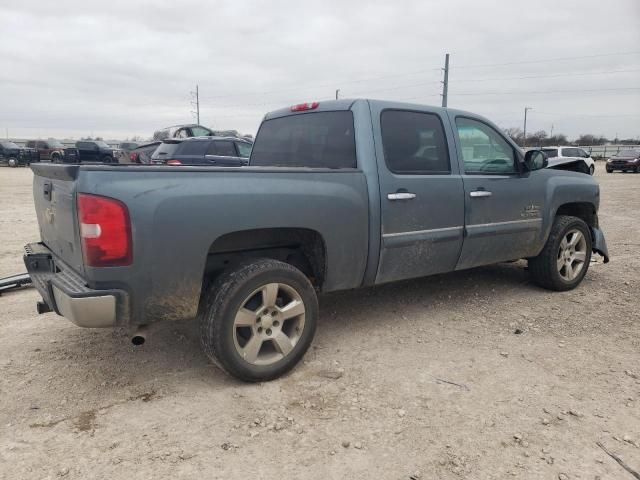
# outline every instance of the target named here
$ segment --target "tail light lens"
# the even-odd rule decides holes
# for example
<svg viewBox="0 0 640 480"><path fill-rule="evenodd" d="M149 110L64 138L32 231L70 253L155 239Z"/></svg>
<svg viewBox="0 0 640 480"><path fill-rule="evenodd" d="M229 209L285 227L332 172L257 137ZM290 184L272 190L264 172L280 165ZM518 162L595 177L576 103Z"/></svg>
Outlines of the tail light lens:
<svg viewBox="0 0 640 480"><path fill-rule="evenodd" d="M174 159L170 159L165 161L165 163L168 165L182 165L181 161Z"/></svg>
<svg viewBox="0 0 640 480"><path fill-rule="evenodd" d="M129 158L131 162L137 163L138 159L138 154L135 152L130 152L129 154Z"/></svg>
<svg viewBox="0 0 640 480"><path fill-rule="evenodd" d="M79 193L77 197L78 216L80 227L80 235L84 262L86 266L101 267L126 266L132 264L132 246L131 225L127 207L121 202L112 198L89 194Z"/></svg>

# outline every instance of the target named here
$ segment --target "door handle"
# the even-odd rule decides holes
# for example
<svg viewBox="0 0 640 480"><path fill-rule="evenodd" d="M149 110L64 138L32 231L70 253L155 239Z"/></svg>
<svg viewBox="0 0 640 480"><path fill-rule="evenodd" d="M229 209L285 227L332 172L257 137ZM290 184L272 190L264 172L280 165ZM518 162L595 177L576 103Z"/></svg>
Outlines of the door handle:
<svg viewBox="0 0 640 480"><path fill-rule="evenodd" d="M401 200L408 200L413 199L417 196L416 195L415 193L403 192L400 192L396 193L391 193L387 195L387 198L392 201Z"/></svg>
<svg viewBox="0 0 640 480"><path fill-rule="evenodd" d="M492 192L483 190L478 190L474 191L471 191L470 193L470 197L474 198L483 197L490 197L492 194Z"/></svg>

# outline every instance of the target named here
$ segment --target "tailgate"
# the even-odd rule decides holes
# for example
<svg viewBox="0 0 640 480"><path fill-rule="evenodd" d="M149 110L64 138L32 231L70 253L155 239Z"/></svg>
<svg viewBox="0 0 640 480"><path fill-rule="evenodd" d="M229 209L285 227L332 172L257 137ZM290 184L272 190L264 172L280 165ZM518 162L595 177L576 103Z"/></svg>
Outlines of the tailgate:
<svg viewBox="0 0 640 480"><path fill-rule="evenodd" d="M46 164L31 165L34 173L33 189L34 201L39 227L41 240L51 251L55 255L61 259L78 273L83 273L83 267L82 254L76 218L75 185L79 166L74 165Z"/></svg>

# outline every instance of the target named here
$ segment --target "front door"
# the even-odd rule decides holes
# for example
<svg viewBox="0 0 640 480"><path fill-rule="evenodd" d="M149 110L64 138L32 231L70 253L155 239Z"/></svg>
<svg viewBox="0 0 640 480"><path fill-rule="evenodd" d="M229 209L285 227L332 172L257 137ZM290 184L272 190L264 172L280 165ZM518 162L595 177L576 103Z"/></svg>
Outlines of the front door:
<svg viewBox="0 0 640 480"><path fill-rule="evenodd" d="M380 283L450 271L454 269L462 246L464 213L463 187L456 160L452 154L454 146L448 119L426 109L407 110L391 109L372 105L374 131L382 133L376 140L381 201L382 238L380 259L375 283Z"/></svg>
<svg viewBox="0 0 640 480"><path fill-rule="evenodd" d="M544 209L544 172L521 172L519 157L521 153L493 126L480 120L450 114L456 134L458 156L464 187L465 211L465 237L461 255L456 268L461 269L527 257L536 254L542 227L542 213Z"/></svg>

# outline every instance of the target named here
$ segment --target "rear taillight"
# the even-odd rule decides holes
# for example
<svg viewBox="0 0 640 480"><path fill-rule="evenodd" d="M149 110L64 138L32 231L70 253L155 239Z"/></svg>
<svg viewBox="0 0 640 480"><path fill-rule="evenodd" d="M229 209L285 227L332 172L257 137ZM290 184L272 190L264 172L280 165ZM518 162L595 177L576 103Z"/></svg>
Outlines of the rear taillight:
<svg viewBox="0 0 640 480"><path fill-rule="evenodd" d="M304 111L316 109L319 105L319 102L315 101L317 102L305 103L297 104L290 107L290 110L293 112Z"/></svg>
<svg viewBox="0 0 640 480"><path fill-rule="evenodd" d="M168 165L182 165L181 161L174 159L170 159L165 161L165 163Z"/></svg>
<svg viewBox="0 0 640 480"><path fill-rule="evenodd" d="M77 206L83 257L85 265L95 267L103 267L124 266L132 264L132 247L131 226L127 207L121 202L112 198L89 194L79 193L77 197Z"/></svg>
<svg viewBox="0 0 640 480"><path fill-rule="evenodd" d="M137 163L138 159L138 154L135 152L130 152L129 154L129 158L131 162Z"/></svg>

